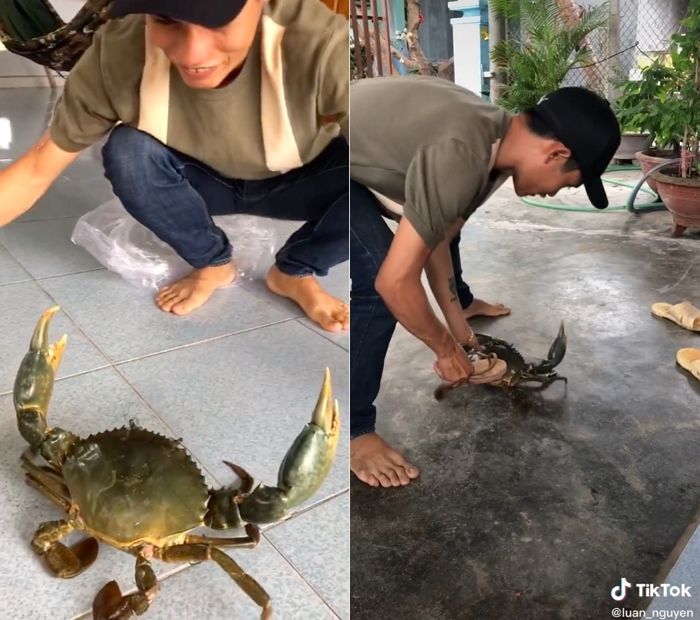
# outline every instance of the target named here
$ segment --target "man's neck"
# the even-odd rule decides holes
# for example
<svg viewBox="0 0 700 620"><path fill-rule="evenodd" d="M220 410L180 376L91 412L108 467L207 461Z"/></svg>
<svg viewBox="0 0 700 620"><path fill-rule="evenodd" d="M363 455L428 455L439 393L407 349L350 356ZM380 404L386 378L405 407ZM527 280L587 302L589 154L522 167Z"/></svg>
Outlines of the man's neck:
<svg viewBox="0 0 700 620"><path fill-rule="evenodd" d="M218 89L223 88L231 84L238 76L241 72L244 65L247 59L247 57L237 68L230 72L227 76L216 88Z"/></svg>
<svg viewBox="0 0 700 620"><path fill-rule="evenodd" d="M504 136L499 145L494 164L493 169L503 173L511 174L517 162L517 158L514 146L517 140L517 135L524 129L522 116L516 114L512 119Z"/></svg>

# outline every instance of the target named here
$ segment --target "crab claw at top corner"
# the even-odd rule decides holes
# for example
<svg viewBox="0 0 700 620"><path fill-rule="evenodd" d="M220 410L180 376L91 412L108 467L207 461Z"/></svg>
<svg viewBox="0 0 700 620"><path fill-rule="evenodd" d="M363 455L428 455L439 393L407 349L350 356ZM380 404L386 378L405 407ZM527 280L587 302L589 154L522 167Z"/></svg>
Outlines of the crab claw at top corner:
<svg viewBox="0 0 700 620"><path fill-rule="evenodd" d="M334 461L339 437L340 425L338 403L333 400L330 371L326 368L322 387L312 417L311 423L307 424L298 436L289 450L280 468L278 486L286 491L288 506L297 505L315 493L324 481Z"/></svg>
<svg viewBox="0 0 700 620"><path fill-rule="evenodd" d="M16 376L13 395L15 408L18 416L18 422L22 435L33 445L42 438L45 431L45 416L52 393L54 380L67 340L66 334L54 344L49 344L48 329L51 320L59 309L57 305L43 312L36 325L29 346L29 350L23 358Z"/></svg>
<svg viewBox="0 0 700 620"><path fill-rule="evenodd" d="M64 334L61 339L52 345L49 344L48 334L48 330L52 317L61 309L57 304L43 312L38 321L32 336L29 349L30 353L37 353L44 356L52 367L55 373L56 372L66 345L67 339L67 335Z"/></svg>

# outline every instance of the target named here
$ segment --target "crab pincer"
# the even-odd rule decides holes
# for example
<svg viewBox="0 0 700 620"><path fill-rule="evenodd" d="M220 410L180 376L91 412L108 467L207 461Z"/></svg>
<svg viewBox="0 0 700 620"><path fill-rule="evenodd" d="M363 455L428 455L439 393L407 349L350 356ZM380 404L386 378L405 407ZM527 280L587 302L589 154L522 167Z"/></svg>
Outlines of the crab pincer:
<svg viewBox="0 0 700 620"><path fill-rule="evenodd" d="M30 346L22 361L16 377L13 395L19 431L32 448L36 449L46 437L48 430L46 419L46 414L52 394L55 375L61 360L67 341L66 335L52 345L48 343L48 328L51 320L58 310L58 305L43 312L37 323L30 342Z"/></svg>
<svg viewBox="0 0 700 620"><path fill-rule="evenodd" d="M333 401L330 378L330 372L326 368L322 388L310 422L304 427L287 452L279 469L277 487L271 487L260 484L248 495L241 499L239 504L240 514L245 522L260 524L276 521L283 517L287 510L302 503L316 492L325 479L332 465L336 453L339 435L339 414L337 401Z"/></svg>

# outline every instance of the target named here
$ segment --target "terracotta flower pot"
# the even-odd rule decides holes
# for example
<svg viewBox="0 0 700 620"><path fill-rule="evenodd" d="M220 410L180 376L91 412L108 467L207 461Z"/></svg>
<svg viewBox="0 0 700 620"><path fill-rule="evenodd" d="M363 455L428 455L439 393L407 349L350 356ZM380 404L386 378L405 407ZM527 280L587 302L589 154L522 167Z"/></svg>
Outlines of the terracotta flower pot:
<svg viewBox="0 0 700 620"><path fill-rule="evenodd" d="M635 153L634 157L640 164L643 174L645 174L654 167L664 162L665 160L672 159L679 156L672 150L651 149L647 149ZM647 177L646 182L652 190L658 193L658 190L656 182L652 177Z"/></svg>
<svg viewBox="0 0 700 620"><path fill-rule="evenodd" d="M653 138L648 134L626 132L622 134L620 146L618 148L613 157L616 160L631 160L635 157L635 153L646 149L650 147Z"/></svg>
<svg viewBox="0 0 700 620"><path fill-rule="evenodd" d="M672 214L674 223L673 237L681 236L687 228L700 228L700 178L683 178L672 176L661 171L657 171L652 175L658 186L658 192L665 205ZM671 170L661 169L669 172Z"/></svg>

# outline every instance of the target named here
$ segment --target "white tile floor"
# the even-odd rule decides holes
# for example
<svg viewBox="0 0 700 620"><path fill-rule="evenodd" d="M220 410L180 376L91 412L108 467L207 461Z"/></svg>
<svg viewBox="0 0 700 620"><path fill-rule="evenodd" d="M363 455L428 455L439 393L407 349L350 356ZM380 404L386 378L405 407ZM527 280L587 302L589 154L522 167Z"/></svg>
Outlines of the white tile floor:
<svg viewBox="0 0 700 620"><path fill-rule="evenodd" d="M294 304L271 295L261 282L246 282L218 292L207 305L189 317L173 317L157 310L149 293L130 286L69 241L76 218L111 197L99 163L86 154L63 175L34 209L0 231L0 415L0 529L5 537L0 549L0 595L3 618L40 620L88 617L95 592L107 581L117 578L124 591L133 590L133 557L101 544L97 562L80 577L64 581L50 576L28 545L39 522L60 518L60 511L24 483L17 458L25 445L16 428L11 393L15 373L40 312L57 302L63 308L51 326L52 341L67 332L69 342L56 383L49 422L83 435L136 420L142 426L181 438L213 486L229 484L233 477L221 460L239 462L261 481L274 485L277 469L288 446L311 415L326 365L330 368L343 422L338 456L328 479L315 497L293 512L288 520L265 528L258 549L233 551L236 560L260 582L272 596L275 618L349 618L348 373L348 336L322 333L309 323ZM215 565L177 566L155 563L159 575L168 576L146 618L258 618L257 608ZM51 106L48 89L0 89L0 117L10 118L14 138L10 151L0 151L0 167L22 153L41 135ZM323 283L335 294L347 299L348 263L334 269ZM281 232L288 232L294 225L277 223Z"/></svg>

